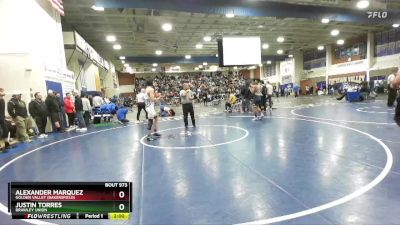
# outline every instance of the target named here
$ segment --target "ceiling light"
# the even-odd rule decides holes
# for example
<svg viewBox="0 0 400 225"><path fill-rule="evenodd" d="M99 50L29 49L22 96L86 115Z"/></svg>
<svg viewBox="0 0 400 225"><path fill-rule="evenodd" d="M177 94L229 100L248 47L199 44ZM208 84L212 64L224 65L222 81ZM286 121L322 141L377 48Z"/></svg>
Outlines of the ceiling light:
<svg viewBox="0 0 400 225"><path fill-rule="evenodd" d="M398 28L400 25L400 24L394 24L392 25L394 28Z"/></svg>
<svg viewBox="0 0 400 225"><path fill-rule="evenodd" d="M91 8L96 11L104 11L104 7L100 7L93 5Z"/></svg>
<svg viewBox="0 0 400 225"><path fill-rule="evenodd" d="M125 60L127 58L124 56L120 56L119 59L121 60Z"/></svg>
<svg viewBox="0 0 400 225"><path fill-rule="evenodd" d="M160 50L156 50L155 53L157 55L162 55L163 52Z"/></svg>
<svg viewBox="0 0 400 225"><path fill-rule="evenodd" d="M123 64L125 64L125 61L123 60L120 62Z"/></svg>
<svg viewBox="0 0 400 225"><path fill-rule="evenodd" d="M203 67L203 65L199 65L198 68L202 69Z"/></svg>
<svg viewBox="0 0 400 225"><path fill-rule="evenodd" d="M176 69L180 69L181 68L178 64L178 66L173 67Z"/></svg>
<svg viewBox="0 0 400 225"><path fill-rule="evenodd" d="M166 23L162 25L162 28L164 31L168 31L167 32L172 30L172 24L168 23Z"/></svg>
<svg viewBox="0 0 400 225"><path fill-rule="evenodd" d="M284 37L279 37L278 36L277 41L281 43L284 42L285 38L284 40Z"/></svg>
<svg viewBox="0 0 400 225"><path fill-rule="evenodd" d="M157 63L153 63L152 65L153 67L157 67L159 65Z"/></svg>
<svg viewBox="0 0 400 225"><path fill-rule="evenodd" d="M115 45L113 45L113 49L118 50L120 50L122 48L121 45L117 44Z"/></svg>
<svg viewBox="0 0 400 225"><path fill-rule="evenodd" d="M195 67L194 70L196 70L196 71L200 69L197 67Z"/></svg>
<svg viewBox="0 0 400 225"><path fill-rule="evenodd" d="M265 27L262 25L258 25L258 29L259 27L260 29Z"/></svg>
<svg viewBox="0 0 400 225"><path fill-rule="evenodd" d="M226 16L228 18L234 18L235 16L235 14L233 13L227 13Z"/></svg>
<svg viewBox="0 0 400 225"><path fill-rule="evenodd" d="M324 18L320 21L325 24L326 24L330 22L330 19L326 18Z"/></svg>
<svg viewBox="0 0 400 225"><path fill-rule="evenodd" d="M128 63L126 63L125 62L124 67L130 67Z"/></svg>
<svg viewBox="0 0 400 225"><path fill-rule="evenodd" d="M212 40L213 39L209 36L206 36L202 39L207 42L208 42Z"/></svg>
<svg viewBox="0 0 400 225"><path fill-rule="evenodd" d="M277 50L277 54L283 54L283 50L279 49L281 50Z"/></svg>
<svg viewBox="0 0 400 225"><path fill-rule="evenodd" d="M262 45L263 50L264 49L268 49L269 48L269 44L266 43Z"/></svg>
<svg viewBox="0 0 400 225"><path fill-rule="evenodd" d="M331 35L334 36L336 36L340 34L340 31L337 29L335 29L331 31Z"/></svg>
<svg viewBox="0 0 400 225"><path fill-rule="evenodd" d="M219 57L219 55L217 54L214 56Z"/></svg>
<svg viewBox="0 0 400 225"><path fill-rule="evenodd" d="M367 8L370 4L368 0L360 0L359 2L358 0L357 7L357 8L362 9L363 9Z"/></svg>
<svg viewBox="0 0 400 225"><path fill-rule="evenodd" d="M116 41L116 37L114 35L110 35L106 37L106 40L109 42L115 42Z"/></svg>
<svg viewBox="0 0 400 225"><path fill-rule="evenodd" d="M290 58L293 58L293 55L291 54L287 56Z"/></svg>
<svg viewBox="0 0 400 225"><path fill-rule="evenodd" d="M337 41L338 46L339 45L343 45L344 44L344 40L342 39L341 39Z"/></svg>
<svg viewBox="0 0 400 225"><path fill-rule="evenodd" d="M186 60L187 59L191 59L191 55L185 55Z"/></svg>
<svg viewBox="0 0 400 225"><path fill-rule="evenodd" d="M259 67L263 67L263 64L261 63L260 62Z"/></svg>
<svg viewBox="0 0 400 225"><path fill-rule="evenodd" d="M321 51L324 50L324 46L320 45L320 47L319 45L317 49Z"/></svg>
<svg viewBox="0 0 400 225"><path fill-rule="evenodd" d="M203 45L201 44L196 44L195 48L196 46L196 49L202 49L203 47Z"/></svg>
<svg viewBox="0 0 400 225"><path fill-rule="evenodd" d="M267 64L271 64L272 63L269 59L267 62Z"/></svg>
<svg viewBox="0 0 400 225"><path fill-rule="evenodd" d="M207 62L203 62L203 65L206 66L209 64Z"/></svg>
<svg viewBox="0 0 400 225"><path fill-rule="evenodd" d="M156 68L152 68L151 71L154 72L156 71Z"/></svg>
<svg viewBox="0 0 400 225"><path fill-rule="evenodd" d="M233 69L236 70L239 68L236 66L234 66Z"/></svg>

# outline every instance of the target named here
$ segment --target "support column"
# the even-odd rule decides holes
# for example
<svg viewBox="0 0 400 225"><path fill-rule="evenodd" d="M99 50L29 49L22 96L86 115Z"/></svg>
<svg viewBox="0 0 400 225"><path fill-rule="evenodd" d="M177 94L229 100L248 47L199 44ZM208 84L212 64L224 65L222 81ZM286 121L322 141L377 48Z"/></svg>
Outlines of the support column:
<svg viewBox="0 0 400 225"><path fill-rule="evenodd" d="M367 46L367 54L366 58L367 64L366 62L367 69L366 67L367 76L366 81L369 82L370 78L370 71L375 62L374 63L375 47L375 36L373 32L372 31L368 31Z"/></svg>
<svg viewBox="0 0 400 225"><path fill-rule="evenodd" d="M282 82L281 78L280 69L280 61L278 61L275 63L276 69L277 83L279 83L280 86Z"/></svg>
<svg viewBox="0 0 400 225"><path fill-rule="evenodd" d="M304 70L303 57L303 53L301 52L297 52L293 54L294 58L294 64L295 68L294 73L294 83L300 85L301 75L302 74Z"/></svg>
<svg viewBox="0 0 400 225"><path fill-rule="evenodd" d="M332 54L333 56L332 51L332 45L327 45L326 48L326 72L325 76L326 82L326 87L328 90L329 80L329 74L332 63Z"/></svg>

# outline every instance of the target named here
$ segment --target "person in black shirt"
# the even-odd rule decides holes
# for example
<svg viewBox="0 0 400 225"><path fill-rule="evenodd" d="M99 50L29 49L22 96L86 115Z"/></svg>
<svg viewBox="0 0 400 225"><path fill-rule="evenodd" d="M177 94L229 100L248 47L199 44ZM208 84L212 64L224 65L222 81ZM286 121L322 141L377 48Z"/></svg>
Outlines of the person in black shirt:
<svg viewBox="0 0 400 225"><path fill-rule="evenodd" d="M249 87L249 84L247 84L243 86L241 90L242 102L242 111L245 112L250 112L250 101L252 97L252 94Z"/></svg>
<svg viewBox="0 0 400 225"><path fill-rule="evenodd" d="M32 117L35 121L39 131L39 138L44 138L48 136L45 133L46 123L47 125L47 119L48 113L46 104L42 101L42 95L38 92L36 92L34 96L35 98L29 104L29 112Z"/></svg>
<svg viewBox="0 0 400 225"><path fill-rule="evenodd" d="M2 139L6 137L8 132L7 131L5 120L5 106L4 95L5 97L4 89L2 88L0 88L0 144L0 152L4 150L5 150L5 146L2 145L6 143L4 143L3 144Z"/></svg>
<svg viewBox="0 0 400 225"><path fill-rule="evenodd" d="M60 111L60 105L59 101L56 97L53 91L49 89L48 91L48 95L46 98L45 103L47 107L48 113L52 122L53 128L54 130L62 132L64 131L61 127L59 115Z"/></svg>
<svg viewBox="0 0 400 225"><path fill-rule="evenodd" d="M32 127L32 124L30 124L30 120L28 118L28 114L26 104L25 102L21 100L22 93L19 91L15 91L7 105L8 112L14 121L17 127L17 131L16 135L18 140L25 142L31 142L27 133L27 129L28 127Z"/></svg>

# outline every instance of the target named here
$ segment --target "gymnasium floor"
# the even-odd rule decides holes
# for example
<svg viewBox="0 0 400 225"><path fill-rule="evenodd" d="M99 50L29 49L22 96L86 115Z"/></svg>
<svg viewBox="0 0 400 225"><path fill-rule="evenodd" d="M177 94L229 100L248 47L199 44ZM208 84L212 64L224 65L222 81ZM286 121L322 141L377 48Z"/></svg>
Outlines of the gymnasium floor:
<svg viewBox="0 0 400 225"><path fill-rule="evenodd" d="M400 128L392 121L394 110L385 108L384 99L365 103L353 103L339 102L329 97L303 97L298 99L281 99L276 103L277 109L263 121L252 122L250 114L224 113L219 109L208 109L197 118L198 128L184 132L182 119L166 120L160 123L162 138L150 143L144 141L145 125L114 126L92 129L87 133L68 133L37 141L30 145L21 145L11 152L0 155L0 224L29 224L22 221L13 221L5 214L7 199L7 181L133 181L134 209L129 221L123 222L101 221L47 221L56 224L144 224L151 225L166 224L170 225L213 224L298 224L400 224L400 167L399 162Z"/></svg>

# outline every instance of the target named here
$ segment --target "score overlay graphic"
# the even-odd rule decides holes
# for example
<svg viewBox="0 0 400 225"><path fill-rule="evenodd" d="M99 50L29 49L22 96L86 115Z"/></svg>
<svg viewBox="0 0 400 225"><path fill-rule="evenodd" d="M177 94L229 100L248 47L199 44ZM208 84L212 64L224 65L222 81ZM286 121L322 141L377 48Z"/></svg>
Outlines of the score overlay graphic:
<svg viewBox="0 0 400 225"><path fill-rule="evenodd" d="M9 197L8 202L8 209L11 214L13 219L98 219L127 220L132 210L132 182L12 182L8 184Z"/></svg>

